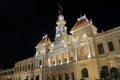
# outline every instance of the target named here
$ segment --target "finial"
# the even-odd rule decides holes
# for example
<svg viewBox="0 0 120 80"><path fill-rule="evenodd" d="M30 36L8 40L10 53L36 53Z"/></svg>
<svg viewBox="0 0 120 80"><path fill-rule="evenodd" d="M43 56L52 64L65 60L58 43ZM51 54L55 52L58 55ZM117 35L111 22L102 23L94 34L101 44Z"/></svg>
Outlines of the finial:
<svg viewBox="0 0 120 80"><path fill-rule="evenodd" d="M93 23L92 19L90 17L90 23Z"/></svg>
<svg viewBox="0 0 120 80"><path fill-rule="evenodd" d="M102 34L104 32L103 28L102 30Z"/></svg>
<svg viewBox="0 0 120 80"><path fill-rule="evenodd" d="M86 14L84 14L83 18L86 18Z"/></svg>
<svg viewBox="0 0 120 80"><path fill-rule="evenodd" d="M44 36L42 37L43 39L47 37L48 37L47 34L44 33Z"/></svg>
<svg viewBox="0 0 120 80"><path fill-rule="evenodd" d="M86 18L86 14L82 15L84 16L80 16L80 18L77 18L77 21L79 21L85 18ZM88 20L87 19L87 21L88 21Z"/></svg>
<svg viewBox="0 0 120 80"><path fill-rule="evenodd" d="M80 13L80 18L82 15L80 11Z"/></svg>
<svg viewBox="0 0 120 80"><path fill-rule="evenodd" d="M76 21L80 21L82 19L82 15L80 11L80 17L76 19L78 20Z"/></svg>

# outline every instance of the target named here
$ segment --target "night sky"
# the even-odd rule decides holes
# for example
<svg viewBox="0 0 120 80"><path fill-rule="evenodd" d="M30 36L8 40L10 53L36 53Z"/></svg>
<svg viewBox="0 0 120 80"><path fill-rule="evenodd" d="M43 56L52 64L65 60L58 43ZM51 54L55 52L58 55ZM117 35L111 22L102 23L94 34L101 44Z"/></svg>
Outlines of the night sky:
<svg viewBox="0 0 120 80"><path fill-rule="evenodd" d="M62 15L63 14L67 23L66 25L68 29L68 33L77 20L77 18L84 14L84 12L89 20L90 18L93 20L93 24L99 29L98 32L101 32L102 30L106 31L107 30L115 27L120 26L120 10L119 2L114 2L109 0L109 2L101 1L103 0L97 1L99 0L94 1L88 0L77 0L79 1L73 0L27 0L0 0L0 69L12 68L14 66L15 62L31 57L35 55L35 48L36 44L40 41L43 35L48 34L48 35L53 42L54 39L56 22L58 14L58 2L60 3L63 9Z"/></svg>

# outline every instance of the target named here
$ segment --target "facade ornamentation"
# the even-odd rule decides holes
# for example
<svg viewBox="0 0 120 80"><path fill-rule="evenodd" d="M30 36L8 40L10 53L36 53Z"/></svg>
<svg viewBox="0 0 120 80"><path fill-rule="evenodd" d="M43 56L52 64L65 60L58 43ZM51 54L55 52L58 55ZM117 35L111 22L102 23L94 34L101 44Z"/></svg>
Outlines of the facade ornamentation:
<svg viewBox="0 0 120 80"><path fill-rule="evenodd" d="M67 34L67 27L65 26L66 22L63 15L59 13L57 23L56 30L55 41L51 42L47 35L44 36L36 46L36 51L35 56L17 62L13 68L0 71L0 79L3 80L81 80L79 79L91 80L100 79L100 74L101 70L105 69L109 74L112 67L115 67L120 70L120 27L117 27L113 29L99 33L97 32L97 28L93 24L92 20L89 21L85 15L80 17L72 28L70 32L72 34Z"/></svg>

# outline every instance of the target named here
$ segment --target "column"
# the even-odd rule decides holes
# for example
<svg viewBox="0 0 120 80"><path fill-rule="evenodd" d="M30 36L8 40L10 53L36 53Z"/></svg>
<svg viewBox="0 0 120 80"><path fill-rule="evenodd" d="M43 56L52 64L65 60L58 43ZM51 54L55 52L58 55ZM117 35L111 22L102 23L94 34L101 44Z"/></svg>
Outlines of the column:
<svg viewBox="0 0 120 80"><path fill-rule="evenodd" d="M60 53L61 55L61 66L63 61L62 62L63 57L62 59L62 53Z"/></svg>
<svg viewBox="0 0 120 80"><path fill-rule="evenodd" d="M69 63L69 58L68 47L67 50L67 63Z"/></svg>
<svg viewBox="0 0 120 80"><path fill-rule="evenodd" d="M76 46L75 49L75 59L77 62L78 58L77 60L77 55Z"/></svg>
<svg viewBox="0 0 120 80"><path fill-rule="evenodd" d="M55 57L55 67L57 65L56 54L54 55Z"/></svg>
<svg viewBox="0 0 120 80"><path fill-rule="evenodd" d="M88 53L87 58L91 58L92 57L91 54L90 45L88 41L87 46Z"/></svg>
<svg viewBox="0 0 120 80"><path fill-rule="evenodd" d="M50 64L49 65L51 68L51 57L50 55L49 60Z"/></svg>
<svg viewBox="0 0 120 80"><path fill-rule="evenodd" d="M119 49L118 46L119 48L119 44L114 34L113 36L112 36L113 42L114 51L115 49L118 53Z"/></svg>
<svg viewBox="0 0 120 80"><path fill-rule="evenodd" d="M109 53L108 45L106 40L107 39L103 38L103 43L104 53Z"/></svg>

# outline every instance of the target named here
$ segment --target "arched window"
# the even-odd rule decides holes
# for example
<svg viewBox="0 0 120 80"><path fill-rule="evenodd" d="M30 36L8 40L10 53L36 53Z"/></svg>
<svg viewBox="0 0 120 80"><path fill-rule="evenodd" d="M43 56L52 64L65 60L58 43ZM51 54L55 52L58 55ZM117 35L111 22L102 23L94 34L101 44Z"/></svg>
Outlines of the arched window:
<svg viewBox="0 0 120 80"><path fill-rule="evenodd" d="M75 80L75 76L73 71L71 74L72 74L72 80Z"/></svg>
<svg viewBox="0 0 120 80"><path fill-rule="evenodd" d="M85 68L83 68L82 71L82 77L84 78L88 78L88 70Z"/></svg>
<svg viewBox="0 0 120 80"><path fill-rule="evenodd" d="M59 74L58 79L58 80L62 80L62 78L61 74Z"/></svg>
<svg viewBox="0 0 120 80"><path fill-rule="evenodd" d="M105 79L106 80L106 79L109 75L108 67L106 66L102 66L101 68L100 75L101 79Z"/></svg>
<svg viewBox="0 0 120 80"><path fill-rule="evenodd" d="M36 78L36 80L39 80L39 75L37 75Z"/></svg>
<svg viewBox="0 0 120 80"><path fill-rule="evenodd" d="M47 80L50 80L49 76L47 74Z"/></svg>
<svg viewBox="0 0 120 80"><path fill-rule="evenodd" d="M41 66L42 65L42 61L40 60L39 62L39 66Z"/></svg>
<svg viewBox="0 0 120 80"><path fill-rule="evenodd" d="M73 59L74 55L72 51L70 51L70 52L70 60L73 61L74 57Z"/></svg>
<svg viewBox="0 0 120 80"><path fill-rule="evenodd" d="M69 76L68 73L65 73L65 80L69 80Z"/></svg>
<svg viewBox="0 0 120 80"><path fill-rule="evenodd" d="M53 75L52 80L56 80L55 77L55 75Z"/></svg>

